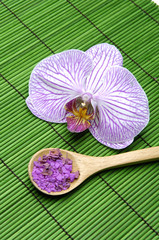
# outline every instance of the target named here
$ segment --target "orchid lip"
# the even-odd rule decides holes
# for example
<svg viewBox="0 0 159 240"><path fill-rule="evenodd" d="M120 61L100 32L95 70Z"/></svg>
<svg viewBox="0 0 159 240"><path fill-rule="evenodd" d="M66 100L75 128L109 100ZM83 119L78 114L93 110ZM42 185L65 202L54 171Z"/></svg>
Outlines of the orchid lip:
<svg viewBox="0 0 159 240"><path fill-rule="evenodd" d="M88 110L87 105L89 105L87 101L85 105L85 102L80 103L80 107L77 99L74 99L66 104L65 108L68 113L69 111L69 116L68 114L66 118L67 122L67 127L69 131L74 132L80 132L84 131L90 127L91 125L90 121L93 120L94 116L94 115L92 112L91 114L87 113Z"/></svg>

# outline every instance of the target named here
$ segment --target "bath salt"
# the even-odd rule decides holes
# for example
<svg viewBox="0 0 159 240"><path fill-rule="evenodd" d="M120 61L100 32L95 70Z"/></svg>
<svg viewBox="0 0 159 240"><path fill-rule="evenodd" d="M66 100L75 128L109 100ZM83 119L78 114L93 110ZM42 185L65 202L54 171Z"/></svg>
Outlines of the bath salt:
<svg viewBox="0 0 159 240"><path fill-rule="evenodd" d="M79 171L73 172L72 171L72 160L68 158L64 158L61 153L59 149L54 149L51 151L49 151L49 154L43 156L38 158L38 161L34 161L34 164L32 174L33 179L39 187L43 190L47 191L48 193L53 192L60 192L60 191L68 189L70 187L70 183L79 178Z"/></svg>

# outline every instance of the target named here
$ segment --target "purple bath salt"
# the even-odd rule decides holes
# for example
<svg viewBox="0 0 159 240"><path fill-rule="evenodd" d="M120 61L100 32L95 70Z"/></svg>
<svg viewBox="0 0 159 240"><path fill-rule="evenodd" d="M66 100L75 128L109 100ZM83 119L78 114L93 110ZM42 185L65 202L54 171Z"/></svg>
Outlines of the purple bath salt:
<svg viewBox="0 0 159 240"><path fill-rule="evenodd" d="M59 149L52 149L54 150L50 151L48 155L43 155L43 157L38 157L38 161L34 161L34 164L32 173L33 179L41 189L47 191L48 193L53 192L57 192L68 189L70 187L70 183L72 182L79 177L79 171L73 172L72 171L72 160L67 158L62 157L62 155Z"/></svg>

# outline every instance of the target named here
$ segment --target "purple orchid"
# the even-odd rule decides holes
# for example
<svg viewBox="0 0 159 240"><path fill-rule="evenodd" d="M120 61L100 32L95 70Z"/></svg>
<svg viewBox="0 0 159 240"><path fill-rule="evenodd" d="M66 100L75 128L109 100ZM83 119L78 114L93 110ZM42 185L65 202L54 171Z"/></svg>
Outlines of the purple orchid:
<svg viewBox="0 0 159 240"><path fill-rule="evenodd" d="M85 52L78 50L70 50L48 57L37 64L31 75L29 85L29 96L26 100L27 105L34 115L44 120L51 122L62 123L67 122L68 128L71 132L81 132L88 128L92 134L98 141L107 146L116 149L121 149L126 147L132 143L135 136L139 134L149 121L149 112L148 101L145 93L133 74L126 69L122 67L123 60L122 56L116 47L105 43L93 46Z"/></svg>

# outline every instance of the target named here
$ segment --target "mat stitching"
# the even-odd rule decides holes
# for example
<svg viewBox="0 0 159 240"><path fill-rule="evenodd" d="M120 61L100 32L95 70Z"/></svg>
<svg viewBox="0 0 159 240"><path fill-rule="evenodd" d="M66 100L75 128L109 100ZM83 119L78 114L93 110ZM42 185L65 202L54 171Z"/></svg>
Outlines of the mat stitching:
<svg viewBox="0 0 159 240"><path fill-rule="evenodd" d="M129 192L129 194L127 192L127 190L126 190L122 192L122 195L127 194L125 196L126 198L130 199L131 197L128 198L129 197L127 196L131 194ZM144 177L151 173L154 169L153 168L148 172L143 175L143 177ZM153 176L151 180L152 181L153 180L158 176L156 172L154 175L153 173ZM137 173L137 172L145 168L144 167L143 165L140 169L135 172L136 175ZM135 190L135 194L136 194L142 189L140 189L136 191L136 188ZM158 179L154 182L154 184L157 183ZM146 184L144 182L143 186L144 188ZM110 177L112 174L112 172L109 176L108 174L109 179ZM136 201L135 203L136 205L139 201L138 199L137 203ZM156 159L156 162L153 162L157 164L158 163ZM150 165L152 163L146 163ZM118 184L116 183L114 183L114 185ZM102 177L104 178L103 175ZM112 181L114 182L114 180ZM136 166L135 167L136 169ZM118 189L118 186L117 187ZM131 193L132 194L132 191ZM147 201L147 198L146 199Z"/></svg>
<svg viewBox="0 0 159 240"><path fill-rule="evenodd" d="M127 237L127 239L131 236L133 235L131 234L135 233L134 232L130 233ZM136 230L135 228L135 232L137 232L142 226L139 226ZM157 219L153 220L152 223L156 220ZM156 219L157 218L158 217L157 215ZM150 220L152 218L151 216ZM150 235L150 234L149 233L149 235ZM154 239L154 238L153 237L153 239Z"/></svg>
<svg viewBox="0 0 159 240"><path fill-rule="evenodd" d="M23 26L29 30L40 42L54 54L55 54L51 48L45 44L45 42L38 37L37 34L34 33L21 19L9 8L8 7L8 6L1 1L0 1L4 6L5 7L12 13L10 14L12 14L17 18L19 22L23 24Z"/></svg>
<svg viewBox="0 0 159 240"><path fill-rule="evenodd" d="M143 217L141 217L137 211L128 203L127 202L110 184L109 185L105 179L104 181L104 178L99 175L101 174L97 175L106 183L108 187L114 191L118 196L119 197L128 205L126 206L129 206L137 215L138 216L147 224L148 227L149 225L150 229L151 229L156 233L158 234L146 221ZM54 129L56 133L57 132L60 137L67 143L67 142L53 127L52 125L53 131ZM69 143L69 147L70 145L74 151L77 152L73 146ZM3 75L3 79L5 80L5 78ZM18 93L20 92L18 91L17 91ZM21 93L20 96L22 95ZM7 82L9 82L8 80ZM13 86L12 84L11 86ZM50 123L49 125L51 125ZM15 90L15 87L14 88ZM18 179L18 176L17 177Z"/></svg>
<svg viewBox="0 0 159 240"><path fill-rule="evenodd" d="M145 224L154 232L158 235L159 235L159 233L154 229L152 229L154 228L150 226L145 219L141 216L140 215L126 200L110 185L99 173L99 176L102 180L103 181L105 182L107 186L113 190L118 196L119 197L123 200L121 201L124 201L125 204L136 213L136 215L142 219L142 222L143 220Z"/></svg>
<svg viewBox="0 0 159 240"><path fill-rule="evenodd" d="M21 182L34 197L40 204L51 217L59 226L67 235L68 237L69 235L69 238L73 240L73 239L70 234L66 231L56 219L43 204L38 198L26 184L19 178L7 164L1 159L0 159L4 165L5 166L6 166L9 171Z"/></svg>
<svg viewBox="0 0 159 240"><path fill-rule="evenodd" d="M150 147L153 147L143 138L140 134L140 138Z"/></svg>
<svg viewBox="0 0 159 240"><path fill-rule="evenodd" d="M131 2L136 6L148 16L154 21L158 24L159 24L159 21L158 21L155 19L141 7L132 0L128 0Z"/></svg>
<svg viewBox="0 0 159 240"><path fill-rule="evenodd" d="M68 0L65 0L76 10L86 19L90 22L90 24L94 26L99 32L115 46L124 54L133 62L145 73L150 77L158 84L159 84L159 83L156 79L156 78L153 77L144 69L133 59L123 50L112 40L101 30L84 14L73 4Z"/></svg>
<svg viewBox="0 0 159 240"><path fill-rule="evenodd" d="M102 210L95 215L98 216L102 211ZM107 205L106 210L107 208L108 207L112 204L111 203L110 201L109 205ZM77 230L71 235L73 235L79 231ZM150 174L148 173L152 172L153 169L152 169L146 174ZM111 191L112 192L108 194L107 197L113 192ZM107 228L112 224L112 223L108 225ZM117 197L117 199L115 199L115 201L120 198ZM138 201L136 203L140 201L138 199ZM157 182L156 180L155 184ZM125 190L124 194L126 192ZM80 216L79 220L81 218ZM126 209L125 212L127 211ZM155 177L156 177L156 176L155 175ZM111 190L112 190L112 189L111 188ZM124 203L123 202L123 204L124 204ZM60 205L60 204L59 203L59 205ZM144 223L143 222L143 224L144 224ZM81 227L81 229L82 229L82 228Z"/></svg>
<svg viewBox="0 0 159 240"><path fill-rule="evenodd" d="M85 15L76 7L68 0L66 0L69 4L79 12L82 16L88 20L91 24L92 25L106 38L112 43L124 54L133 62L145 73L158 84L159 84L159 82L145 70L134 60L113 41L102 32L89 18ZM23 22L10 8L1 1L0 1L8 10L9 11L16 17L19 22L23 24L23 26L29 30L38 40L54 54L55 54L51 48L45 44L45 42L40 39L37 35L38 34L36 34L24 23Z"/></svg>
<svg viewBox="0 0 159 240"><path fill-rule="evenodd" d="M98 216L102 211L102 210L95 215ZM112 223L110 223L107 227L107 228L111 226ZM107 207L108 207L112 204L110 202L109 205L105 208L107 209ZM79 231L77 229L77 231L73 233L73 235ZM112 193L110 193L106 196L108 196ZM116 199L114 200L116 201L118 199L120 199L118 198ZM126 212L128 210L123 211ZM114 223L116 221L115 219ZM124 204L124 203L123 202L123 204ZM109 211L109 210L108 209L108 211ZM123 214L123 213L122 212L122 214ZM143 222L143 224L144 224L144 223ZM143 226L143 225L142 224L142 226ZM140 225L140 227L141 227L141 226ZM82 229L82 228L81 227L81 229ZM96 231L95 230L95 232L96 232Z"/></svg>
<svg viewBox="0 0 159 240"><path fill-rule="evenodd" d="M48 122L47 122L49 126L53 129L60 138L66 143L76 152L76 150L67 140L63 138L53 126Z"/></svg>
<svg viewBox="0 0 159 240"><path fill-rule="evenodd" d="M15 85L12 85L0 72L0 76L13 88L25 101L25 97L13 86Z"/></svg>

